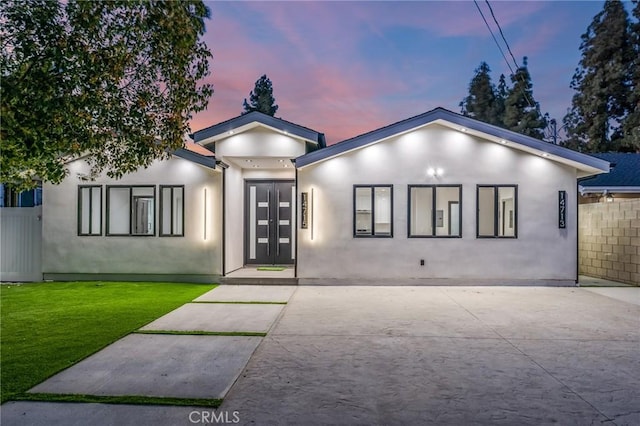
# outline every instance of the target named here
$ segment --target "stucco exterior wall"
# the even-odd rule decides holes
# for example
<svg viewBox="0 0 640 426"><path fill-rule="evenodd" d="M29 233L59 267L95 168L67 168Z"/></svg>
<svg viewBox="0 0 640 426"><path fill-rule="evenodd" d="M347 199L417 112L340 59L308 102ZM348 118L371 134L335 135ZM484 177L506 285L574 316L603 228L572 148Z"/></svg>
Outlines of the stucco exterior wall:
<svg viewBox="0 0 640 426"><path fill-rule="evenodd" d="M579 206L579 257L580 273L589 276L617 281L640 286L640 198L610 202L583 204Z"/></svg>
<svg viewBox="0 0 640 426"><path fill-rule="evenodd" d="M78 274L101 276L151 274L155 277L162 276L196 276L209 277L221 274L222 262L221 242L222 234L222 174L220 170L212 170L183 159L175 157L165 161L156 161L149 167L127 175L117 181L104 176L92 182L82 182L77 175L86 172L86 163L80 160L70 164L70 176L58 185L46 184L44 189L43 234L43 272L46 278L63 278ZM156 236L105 236L106 214L106 185L156 185L155 216ZM159 237L159 185L184 185L184 237ZM78 236L78 185L103 185L102 200L102 236ZM207 205L205 209L205 188Z"/></svg>
<svg viewBox="0 0 640 426"><path fill-rule="evenodd" d="M216 158L224 160L226 156L239 157L280 157L295 158L305 154L305 143L298 139L266 128L258 127L253 129L234 135L228 137L215 143L215 148Z"/></svg>
<svg viewBox="0 0 640 426"><path fill-rule="evenodd" d="M298 170L299 192L314 192L312 220L309 229L299 229L297 274L299 278L377 279L412 278L559 280L575 280L577 260L576 225L576 170L559 163L437 125L432 125ZM407 238L408 204L408 184L462 184L462 238ZM476 239L476 188L477 184L518 185L517 239ZM353 238L353 184L393 184L393 238ZM568 191L567 229L558 229L558 190ZM442 168L442 176L428 177L427 168ZM419 266L422 258L426 265Z"/></svg>

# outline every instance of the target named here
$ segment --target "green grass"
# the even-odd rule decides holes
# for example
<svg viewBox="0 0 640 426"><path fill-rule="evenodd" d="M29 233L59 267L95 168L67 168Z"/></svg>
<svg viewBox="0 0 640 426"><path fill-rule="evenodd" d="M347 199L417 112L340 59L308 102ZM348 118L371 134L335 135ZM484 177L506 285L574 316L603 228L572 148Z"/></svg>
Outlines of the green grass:
<svg viewBox="0 0 640 426"><path fill-rule="evenodd" d="M199 304L265 304L274 305L272 304L279 305L285 305L289 302L281 302L261 301L194 301L190 303Z"/></svg>
<svg viewBox="0 0 640 426"><path fill-rule="evenodd" d="M57 282L0 286L0 382L1 402L13 399L54 374L74 364L113 342L215 287L211 285L168 283L113 282L84 282L62 283Z"/></svg>
<svg viewBox="0 0 640 426"><path fill-rule="evenodd" d="M221 399L180 398L140 396L136 395L118 396L104 396L77 394L62 394L40 393L34 393L32 394L23 394L16 397L15 400L34 401L59 402L74 402L97 403L120 404L155 405L190 406L194 406L218 408L223 403Z"/></svg>
<svg viewBox="0 0 640 426"><path fill-rule="evenodd" d="M240 331L236 332L208 331L195 330L191 331L173 330L138 330L133 333L140 334L179 335L197 335L220 336L253 336L264 337L268 334L264 332L250 332Z"/></svg>

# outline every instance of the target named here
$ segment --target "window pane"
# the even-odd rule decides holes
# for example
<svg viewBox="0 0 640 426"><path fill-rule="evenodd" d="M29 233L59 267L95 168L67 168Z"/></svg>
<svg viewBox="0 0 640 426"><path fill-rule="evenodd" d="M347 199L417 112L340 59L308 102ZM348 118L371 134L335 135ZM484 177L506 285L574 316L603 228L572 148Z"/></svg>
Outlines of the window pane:
<svg viewBox="0 0 640 426"><path fill-rule="evenodd" d="M175 235L183 235L183 197L183 188L173 188L173 231Z"/></svg>
<svg viewBox="0 0 640 426"><path fill-rule="evenodd" d="M92 203L91 208L91 228L90 233L93 235L99 235L101 232L101 187L92 187L91 190Z"/></svg>
<svg viewBox="0 0 640 426"><path fill-rule="evenodd" d="M355 198L356 220L355 218L356 235L372 235L372 212L371 210L372 202L371 198L372 194L370 187L357 187L355 190Z"/></svg>
<svg viewBox="0 0 640 426"><path fill-rule="evenodd" d="M133 189L132 187L133 195L134 196L144 196L153 197L154 195L154 188L152 187L134 187Z"/></svg>
<svg viewBox="0 0 640 426"><path fill-rule="evenodd" d="M80 188L80 211L81 209L80 219L81 223L80 228L80 234L90 234L90 217L91 213L90 206L90 194L91 188Z"/></svg>
<svg viewBox="0 0 640 426"><path fill-rule="evenodd" d="M391 235L391 188L385 187L376 187L374 190L374 201L375 213L374 211L375 224L374 231L375 235Z"/></svg>
<svg viewBox="0 0 640 426"><path fill-rule="evenodd" d="M433 188L429 187L412 187L411 192L410 233L411 236L433 236L432 221L432 214Z"/></svg>
<svg viewBox="0 0 640 426"><path fill-rule="evenodd" d="M436 236L460 236L460 187L436 187Z"/></svg>
<svg viewBox="0 0 640 426"><path fill-rule="evenodd" d="M478 236L495 236L494 224L495 216L495 187L478 187Z"/></svg>
<svg viewBox="0 0 640 426"><path fill-rule="evenodd" d="M140 235L153 235L154 231L154 201L153 197L134 196L133 200L134 204L133 209L133 234Z"/></svg>
<svg viewBox="0 0 640 426"><path fill-rule="evenodd" d="M171 208L172 198L171 194L172 192L172 188L164 187L166 188L162 188L162 199L161 203L162 209L162 226L161 235L171 235Z"/></svg>
<svg viewBox="0 0 640 426"><path fill-rule="evenodd" d="M498 231L498 236L515 236L515 187L498 187L498 208L499 212Z"/></svg>
<svg viewBox="0 0 640 426"><path fill-rule="evenodd" d="M113 234L129 234L130 226L130 188L108 188L109 212L108 233Z"/></svg>

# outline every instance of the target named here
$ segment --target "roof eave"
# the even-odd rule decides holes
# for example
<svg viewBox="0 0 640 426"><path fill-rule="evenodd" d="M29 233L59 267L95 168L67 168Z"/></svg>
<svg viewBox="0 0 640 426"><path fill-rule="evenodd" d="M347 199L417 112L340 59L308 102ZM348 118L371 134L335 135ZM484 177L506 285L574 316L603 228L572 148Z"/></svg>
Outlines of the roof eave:
<svg viewBox="0 0 640 426"><path fill-rule="evenodd" d="M579 185L579 192L582 194L597 194L606 192L609 193L640 193L640 186L587 186Z"/></svg>
<svg viewBox="0 0 640 426"><path fill-rule="evenodd" d="M179 148L172 152L173 155L211 169L216 169L216 161L215 157L209 156L205 156L183 148Z"/></svg>
<svg viewBox="0 0 640 426"><path fill-rule="evenodd" d="M497 142L504 140L510 143L514 142L520 146L515 148L546 156L550 159L562 162L582 171L581 177L591 176L609 171L609 162L580 153L505 129L466 117L441 108L431 111L333 145L321 150L312 152L297 158L296 167L301 168L314 163L332 158L338 155L364 147L414 130L418 128L433 124L440 124L467 133Z"/></svg>
<svg viewBox="0 0 640 426"><path fill-rule="evenodd" d="M209 144L236 134L249 130L258 126L262 126L283 134L297 137L307 142L315 144L321 144L320 133L288 121L257 112L252 112L197 131L192 134L194 141L199 144Z"/></svg>

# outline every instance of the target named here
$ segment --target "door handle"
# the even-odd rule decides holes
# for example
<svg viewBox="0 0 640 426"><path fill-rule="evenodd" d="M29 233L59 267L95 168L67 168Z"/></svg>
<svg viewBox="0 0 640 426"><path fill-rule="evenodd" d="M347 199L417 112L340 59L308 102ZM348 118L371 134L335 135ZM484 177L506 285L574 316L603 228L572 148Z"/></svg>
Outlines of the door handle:
<svg viewBox="0 0 640 426"><path fill-rule="evenodd" d="M267 190L267 240L269 240L270 234L270 225L271 221L270 208L270 200L271 202L270 195L270 190ZM270 254L270 244L268 241L267 246L267 256L271 255Z"/></svg>
<svg viewBox="0 0 640 426"><path fill-rule="evenodd" d="M276 225L275 223L276 229L276 255L279 256L280 254L280 228L279 219L280 197L280 192L281 191L277 190L276 209Z"/></svg>

